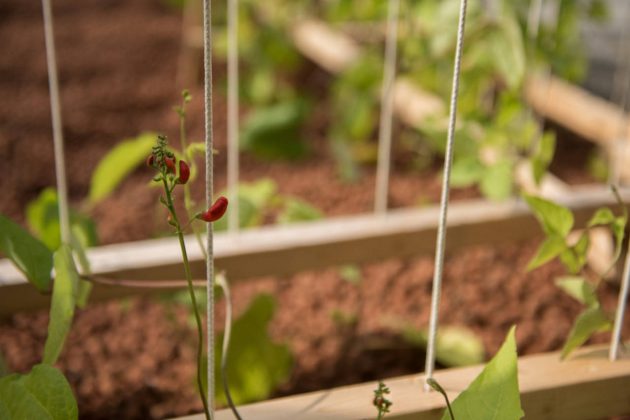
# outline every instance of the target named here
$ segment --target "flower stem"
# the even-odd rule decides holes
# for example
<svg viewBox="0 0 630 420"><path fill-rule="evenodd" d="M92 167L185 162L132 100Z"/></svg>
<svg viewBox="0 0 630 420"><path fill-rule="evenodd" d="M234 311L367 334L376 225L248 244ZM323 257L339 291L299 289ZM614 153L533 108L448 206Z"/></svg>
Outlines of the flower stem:
<svg viewBox="0 0 630 420"><path fill-rule="evenodd" d="M207 398L203 383L203 374L201 368L203 364L203 329L201 317L198 308L192 280L192 276L183 234L173 203L171 191L168 187L167 180L163 177L163 182L166 194L166 205L172 217L178 238L181 250L188 290L191 298L193 310L196 322L198 339L197 348L197 382L199 393L201 397L204 408L205 415L207 420L211 420ZM210 284L208 287L212 287Z"/></svg>

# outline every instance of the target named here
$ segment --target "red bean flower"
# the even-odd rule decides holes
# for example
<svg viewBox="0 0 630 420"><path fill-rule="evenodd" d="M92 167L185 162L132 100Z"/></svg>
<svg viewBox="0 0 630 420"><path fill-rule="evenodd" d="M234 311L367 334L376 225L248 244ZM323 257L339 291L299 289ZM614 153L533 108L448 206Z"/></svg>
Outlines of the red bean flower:
<svg viewBox="0 0 630 420"><path fill-rule="evenodd" d="M165 157L164 158L164 163L170 173L174 174L176 173L175 158Z"/></svg>
<svg viewBox="0 0 630 420"><path fill-rule="evenodd" d="M155 158L156 157L152 154L150 154L147 158L146 162L147 166L152 167L154 166Z"/></svg>
<svg viewBox="0 0 630 420"><path fill-rule="evenodd" d="M220 196L208 210L198 215L197 218L204 221L209 222L214 222L220 219L224 215L226 211L228 206L228 201L226 197Z"/></svg>
<svg viewBox="0 0 630 420"><path fill-rule="evenodd" d="M186 184L188 181L190 177L190 168L188 164L183 160L179 160L179 176L177 182L177 183L182 184Z"/></svg>

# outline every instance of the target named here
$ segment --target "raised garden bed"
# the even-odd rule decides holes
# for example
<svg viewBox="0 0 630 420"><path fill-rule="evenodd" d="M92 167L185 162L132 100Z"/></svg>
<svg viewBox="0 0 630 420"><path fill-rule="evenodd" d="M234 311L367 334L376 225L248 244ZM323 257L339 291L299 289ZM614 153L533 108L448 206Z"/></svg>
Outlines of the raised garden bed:
<svg viewBox="0 0 630 420"><path fill-rule="evenodd" d="M383 328L374 308L396 308L403 304L402 314L413 318L415 322L426 321L431 263L426 256L417 261L390 260L379 264L373 263L362 269L369 298L357 292L343 281L335 270L296 275L286 281L285 277L296 272L347 263L364 263L379 259L412 257L432 251L437 209L431 208L422 210L399 210L383 220L361 215L339 220L332 219L309 225L281 228L267 227L257 231L245 232L237 239L226 236L217 238L217 266L228 270L233 280L271 276L280 278L260 280L235 288L237 310L257 290L271 291L280 297L280 304L296 312L280 312L285 321L279 321L277 336L284 339L296 334L287 321L312 310L318 319L311 327L316 330L322 325L333 334L338 327L331 319L329 311L341 305L354 312L353 303L361 299L367 302L359 314L366 317L359 323L370 334L378 335ZM306 163L295 165L286 164L271 168L267 164L245 158L243 179L252 179L259 173L267 171L278 181L280 189L319 203L327 215L335 215L369 211L371 207L371 185L373 178L369 176L356 185L333 188L341 185L334 177L334 165L326 156L325 147L319 144L314 158ZM99 380L93 382L78 376L77 372L84 372L89 362L83 359L83 365L72 367L70 358L61 362L81 395L91 395L95 389L106 410L98 409L98 401L89 403L88 418L109 418L116 416L146 418L147 411L152 416L177 415L199 410L199 405L190 392L188 403L164 403L164 396L176 400L179 387L165 386L163 379L174 371L166 369L169 360L138 355L144 362L126 378L137 379L160 367L163 376L137 389L140 407L130 407L131 402L116 398L107 405L108 395L122 392L113 382L126 375L120 370L111 374L105 367ZM449 252L480 243L490 244L514 242L534 238L539 234L534 220L522 204L510 201L499 205L475 201L452 206ZM529 324L514 313L499 317L503 321L492 324L496 329L483 338L487 355L496 351L509 324L516 322L524 327L519 344L525 353L557 349L561 344L561 338L570 325L567 314L575 315L576 310L566 299L559 310L552 301L560 295L551 293L552 285L544 289L541 283L553 277L553 269L538 276L539 291L530 293L547 301L543 304L521 302L519 293L511 296L512 304L521 303L521 310L528 311ZM146 279L165 281L182 279L176 261L165 260L173 246L173 241L165 240L148 243L115 245L93 250L92 255L96 274L115 280L120 279L136 281ZM146 174L141 172L123 184L122 194L103 203L94 211L103 222L100 226L106 242L146 238L153 229L155 217L151 208L154 194L145 192ZM346 377L332 378L335 366L326 365L326 358L334 358L338 349L343 353L345 331L341 331L331 344L311 335L297 339L292 344L297 354L306 349L325 357L309 355L297 362L297 369L289 384L278 392L286 394L402 373L397 370L418 369L414 362L408 362L413 367L367 368L369 378L348 372ZM523 268L534 250L533 242L527 242L522 249L512 244L502 251L487 247L476 247L459 255L464 262L460 267L453 263L452 281L469 276L468 265L476 262L489 270L474 273L480 282L486 277L493 278L495 287L509 275L510 259L517 259ZM120 137L129 134L122 131L144 125L127 116L123 118L115 111L120 106L111 92L110 114L103 113L96 101L90 105L105 120L124 121L119 125L99 122L92 126L92 119L84 116L85 120L73 121L71 117L84 99L77 98L66 106L70 126L84 128L69 132L70 143L78 144L80 138L100 137L104 132ZM604 406L610 411L596 411L600 416L628 412L628 407L595 398L602 395L616 397L608 389L623 389L627 384L627 375L605 371L604 377L585 378L587 385L553 383L559 392L552 398L560 398L566 390L577 389L595 399L589 400L597 410ZM34 309L45 305L47 299L29 295L13 271L2 265L0 281L11 284L0 293L0 315L12 314L17 309ZM392 181L392 207L413 205L418 199L417 195L407 193L411 188L426 189L431 199L437 199L439 182L438 173L434 167L429 181L418 181L416 174L395 170ZM603 188L577 190L565 195L556 193L554 197L570 205L578 213L578 222L583 223L597 206L613 203L613 197ZM34 188L33 177L17 166L20 160L33 162L32 158L20 155L8 141L4 150L11 150L11 171L14 183L8 194L23 203L33 195L17 196ZM170 96L175 97L175 92L156 92L150 82L140 91L146 96L146 106L153 111L147 122L163 115L171 132L175 131L176 119L170 112ZM125 6L124 11L130 25L116 24L131 31L135 20L128 15L135 10L137 19L151 12L161 19L160 31L167 40L177 29L177 19L165 10L148 2L142 6ZM594 140L608 141L610 135L593 130L593 126L606 127L601 121L616 121L616 110L607 106L594 108L606 110L594 114L606 116L590 122L579 118L576 126L579 133ZM482 309L480 313L462 311L455 313L451 319L447 316L445 321L471 326L480 331L487 325L499 307ZM16 315L1 327L12 336L26 323L38 319L41 325L32 329L34 336L22 335L20 339L30 343L40 341L45 316ZM71 151L70 165L71 177L78 180L73 189L77 197L86 189L79 176L85 166L95 161L94 150L90 149L83 156ZM400 413L420 413L416 407L408 408L402 404L415 404L416 383L406 391L399 387L399 381L393 381L394 395L401 395ZM192 377L192 359L186 346L171 347L173 359L182 360L185 367L178 375L181 382L187 382L186 371ZM387 305L379 301L386 290L408 290L420 288L419 296L426 304L420 305L397 293ZM101 307L121 324L127 322L124 305L110 304L94 309L88 318L97 317ZM134 299L128 320L139 317L144 312L161 316L152 303ZM97 340L92 340L86 353L110 357L118 350ZM93 298L106 298L130 293L128 288L97 286ZM536 92L532 91L533 105L563 125L568 120L562 115L554 114L553 99L548 104L536 106ZM282 402L247 408L246 417L258 418L262 410L285 410ZM351 402L362 400L356 405L358 417L371 416L372 410L362 412L374 386L370 383L368 393L361 397L349 397ZM558 405L556 418L576 418L574 409L588 417L592 413L575 406L568 408ZM20 369L25 369L37 359L37 355L21 358L11 352L9 361ZM149 319L129 321L134 326L125 334L130 335L149 327L156 321ZM147 80L159 80L163 77L173 77L174 67L171 63L150 76ZM172 55L176 45L167 43L149 50L147 59L163 54L167 58L169 51L164 45L170 45ZM101 41L112 36L114 31L93 32L86 19L85 31ZM541 396L540 388L524 387L524 404L529 411L530 395ZM604 293L608 306L614 305L615 287L610 285ZM553 86L560 86L561 97L575 97L576 91L554 82ZM382 355L374 352L364 358L366 366L377 364ZM193 255L196 277L202 277L202 262L199 255ZM323 365L331 376L322 375L319 380L307 381ZM109 326L94 321L93 327L86 326L84 331L108 330ZM463 289L471 295L478 291L469 285L457 284L452 290ZM301 295L305 289L318 296L314 301L303 301ZM457 390L464 387L449 383L449 374L445 374L444 383L448 390ZM478 196L475 190L463 190L456 194L462 198ZM549 321L535 327L535 318L544 313ZM192 119L193 135L200 135L200 122ZM436 416L436 398L432 395L428 410ZM219 150L224 151L224 142L221 138L222 126L218 124ZM42 154L42 161L48 159L39 148L21 151ZM225 164L221 153L217 173L222 174ZM319 78L325 78L319 70L310 67L309 72ZM14 13L22 7L16 3L5 7ZM17 216L19 209L9 207L1 210ZM153 290L138 283L136 293ZM132 353L133 342L126 346L125 360ZM312 403L298 397L287 404ZM357 338L358 347L348 354L361 353L361 339ZM523 287L533 277L519 276ZM604 383L597 392L592 392L591 384ZM548 407L548 402L531 402L532 406ZM16 342L9 338L0 342L13 347ZM42 110L40 117L47 133L45 122L48 117ZM130 88L121 80L120 93ZM332 400L335 407L343 410L344 404ZM492 267L496 258L499 268L492 274ZM122 248L129 260L118 257ZM544 335L545 327L554 330L553 334ZM324 406L313 406L313 410L329 410ZM600 368L598 364L591 364L586 370ZM200 110L200 102L195 102L192 109ZM225 179L219 174L218 182L221 187ZM108 338L113 343L120 339L114 335ZM587 97L584 103L591 104L594 99ZM105 60L101 63L104 70L109 63ZM16 130L10 136L23 136ZM8 200L6 206L15 206L12 200ZM299 169L301 176L291 178ZM332 411L330 415L334 418L340 413ZM346 296L335 301L338 293ZM565 365L562 369L570 369L575 365ZM115 17L119 11L109 10ZM219 97L219 112L223 102ZM324 156L323 163L315 162ZM150 219L151 223L137 223ZM563 370L557 376L564 378ZM392 418L401 418L394 412ZM116 208L124 210L113 213ZM26 108L20 110L26 115Z"/></svg>

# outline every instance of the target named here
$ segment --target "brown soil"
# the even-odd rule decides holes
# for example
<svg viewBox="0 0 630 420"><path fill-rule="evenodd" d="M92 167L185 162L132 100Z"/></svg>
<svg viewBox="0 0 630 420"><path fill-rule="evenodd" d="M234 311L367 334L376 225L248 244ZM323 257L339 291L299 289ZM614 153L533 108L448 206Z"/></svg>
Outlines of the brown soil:
<svg viewBox="0 0 630 420"><path fill-rule="evenodd" d="M180 87L175 84L179 47L180 15L157 0L58 2L54 6L71 201L78 205L87 194L91 169L115 142L147 130L161 131L176 139L177 119L171 108L178 100ZM392 260L363 266L360 287L342 280L336 269L305 273L286 278L263 278L233 287L236 311L242 311L253 296L261 292L273 293L279 302L271 330L272 337L289 344L296 358L292 378L275 392L277 396L419 371L423 363L422 352L401 341L392 325L410 324L418 329L427 325L433 262L429 256L411 260ZM76 321L59 364L68 377L78 397L82 419L160 418L200 411L201 407L194 391L194 333L188 326L186 309L145 297L93 305L77 314ZM580 307L554 287L552 279L563 271L556 263L524 275L524 268L535 249L536 241L499 248L475 247L448 257L441 312L443 324L467 326L479 334L489 355L495 352L510 326L517 323L519 351L523 354L559 349ZM24 223L23 209L43 188L54 184L49 103L39 3L7 0L0 3L0 39L8 50L0 56L0 161L4 163L0 212ZM309 129L314 155L298 163L269 163L242 155L241 176L245 181L267 176L277 181L281 192L302 197L332 216L371 210L374 179L372 168L367 168L359 183L347 184L339 181L320 126ZM149 171L141 168L123 183L115 195L93 209L103 243L141 239L151 236L164 221L155 207L157 191L146 188ZM25 371L40 360L48 316L45 311L34 314L18 314L0 323L0 350L12 370ZM437 200L440 180L434 167L425 178L401 164L393 170L390 198L392 208ZM225 99L218 93L215 98L216 180L218 190L225 186ZM202 139L202 90L195 85L188 119L191 138ZM307 63L302 71L308 87L327 77ZM553 170L580 182L590 179L562 171L582 160L579 152L567 167L557 160ZM608 309L614 307L617 286L606 284L601 295ZM332 319L334 310L356 317L356 325L342 325ZM215 66L217 92L221 92L224 69L221 64ZM454 199L477 196L475 189L454 191ZM325 119L323 103L314 119ZM195 193L202 196L202 186L196 186ZM223 320L220 307L217 328Z"/></svg>

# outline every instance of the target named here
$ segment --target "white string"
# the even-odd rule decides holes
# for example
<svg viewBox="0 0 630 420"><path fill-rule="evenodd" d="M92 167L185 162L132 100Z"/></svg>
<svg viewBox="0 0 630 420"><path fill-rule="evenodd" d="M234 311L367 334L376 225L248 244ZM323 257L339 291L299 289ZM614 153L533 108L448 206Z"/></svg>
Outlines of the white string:
<svg viewBox="0 0 630 420"><path fill-rule="evenodd" d="M438 313L443 273L447 217L451 170L453 157L453 150L460 76L466 18L467 0L461 0L456 49L450 106L450 110L444 169L438 230L436 244L435 267L434 272L429 330L425 368L425 376L427 380L432 378L435 365L435 348L437 335ZM428 391L432 388L425 382L424 391Z"/></svg>
<svg viewBox="0 0 630 420"><path fill-rule="evenodd" d="M395 79L397 50L397 40L399 16L399 10L400 0L389 0L388 9L388 26L385 53L384 71L381 96L381 107L379 131L379 143L375 192L375 213L380 214L386 214L388 202L389 178L390 174L392 117L393 111L393 88Z"/></svg>
<svg viewBox="0 0 630 420"><path fill-rule="evenodd" d="M204 101L205 135L206 195L206 203L208 208L213 204L213 132L212 97L212 54L211 15L211 0L203 0L204 65ZM208 257L206 261L207 301L207 393L208 408L211 418L214 418L214 393L215 384L214 361L215 357L214 350L214 272L213 249L213 223L207 223L207 250Z"/></svg>
<svg viewBox="0 0 630 420"><path fill-rule="evenodd" d="M60 227L62 243L69 244L71 239L67 186L67 180L65 166L64 145L58 81L53 24L53 17L50 2L50 0L42 0L45 42L50 97L54 150L56 179L57 185L59 216Z"/></svg>
<svg viewBox="0 0 630 420"><path fill-rule="evenodd" d="M623 276L621 280L622 284L618 299L618 302L612 336L611 337L611 342L609 354L609 358L612 362L617 359L619 354L619 348L621 340L621 335L629 289L630 277L630 252L627 252L626 256Z"/></svg>
<svg viewBox="0 0 630 420"><path fill-rule="evenodd" d="M238 0L228 0L228 51L227 70L228 74L227 117L227 141L228 147L227 178L228 194L230 202L230 208L228 211L228 230L234 233L238 232L239 228L238 182L239 180L239 144L238 121L239 117L238 112L239 105L238 90L239 84L238 51Z"/></svg>

